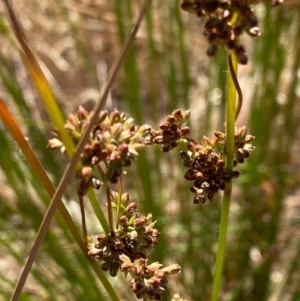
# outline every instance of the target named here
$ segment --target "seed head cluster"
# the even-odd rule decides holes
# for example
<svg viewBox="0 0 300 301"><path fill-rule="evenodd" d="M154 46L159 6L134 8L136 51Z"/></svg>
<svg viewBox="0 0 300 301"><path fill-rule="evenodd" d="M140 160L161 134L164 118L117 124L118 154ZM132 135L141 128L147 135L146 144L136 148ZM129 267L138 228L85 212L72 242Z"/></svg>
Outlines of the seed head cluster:
<svg viewBox="0 0 300 301"><path fill-rule="evenodd" d="M234 51L240 64L247 64L248 60L244 46L240 42L240 36L245 32L253 37L260 35L260 31L258 25L258 20L251 5L263 1L251 0L184 0L180 7L186 11L195 14L198 18L207 17L207 20L204 27L204 35L210 44L207 50L207 56L215 56L218 46L223 46L229 51ZM278 5L283 0L272 0L272 5Z"/></svg>
<svg viewBox="0 0 300 301"><path fill-rule="evenodd" d="M163 267L163 265L157 262L147 265L147 260L142 258L138 259L133 264L130 259L125 255L121 255L119 259L123 262L121 266L121 270L127 273L131 272L136 276L130 280L129 284L133 292L136 294L137 298L145 300L149 299L154 300L161 300L163 291L167 290L167 284L168 282L166 276L177 274L182 270L178 264L173 264L167 267Z"/></svg>
<svg viewBox="0 0 300 301"><path fill-rule="evenodd" d="M146 125L139 126L135 124L133 118L127 118L125 114L115 109L110 114L106 111L101 111L97 125L91 130L89 141L85 146L81 158L84 167L79 175L81 181L79 185L79 190L84 194L88 185L91 184L97 188L100 184L93 175L92 171L92 167L102 162L106 168L106 178L113 183L117 182L124 166L130 166L133 160L135 160L139 152L144 146L145 139L150 133L150 126ZM69 114L65 126L76 145L78 143L90 120L92 114L80 106L76 114ZM48 141L48 147L52 149L59 149L64 153L65 147L59 138L55 138Z"/></svg>
<svg viewBox="0 0 300 301"><path fill-rule="evenodd" d="M108 234L99 234L92 238L88 246L88 256L99 259L102 263L102 270L109 271L111 276L116 276L119 270L123 271L127 275L129 271L132 278L129 282L131 288L138 298L158 300L162 299L162 293L166 288L167 281L166 276L180 272L180 267L176 264L164 268L161 264L157 263L147 264L147 255L157 243L157 239L160 234L158 230L154 228L156 222L152 220L152 214L145 216L138 211L136 202L129 202L129 195L124 193L121 197L121 214L119 220L119 227ZM114 207L117 207L118 193L111 191L111 197Z"/></svg>
<svg viewBox="0 0 300 301"><path fill-rule="evenodd" d="M239 176L239 171L233 170L230 174L225 168L225 162L223 159L223 154L215 152L219 146L225 146L226 134L219 132L214 132L214 138L211 140L205 136L202 140L201 144L197 144L193 141L190 141L187 146L188 151L182 151L181 156L184 166L189 169L185 174L185 180L194 181L193 186L189 189L195 194L194 201L195 204L201 203L205 203L208 201L213 201L218 191L225 189L225 185L235 178ZM254 137L250 135L246 135L247 131L245 127L235 129L235 143L234 166L235 166L239 163L243 163L245 159L249 157L254 148L252 144Z"/></svg>
<svg viewBox="0 0 300 301"><path fill-rule="evenodd" d="M147 144L157 144L162 145L163 152L167 152L173 149L178 145L180 141L185 141L186 136L190 133L190 127L182 125L189 119L191 114L190 111L191 110L183 111L179 109L175 109L171 114L167 116L166 120L162 122L159 126L159 130L151 129L149 138Z"/></svg>
<svg viewBox="0 0 300 301"><path fill-rule="evenodd" d="M190 111L184 111L177 109L172 112L160 125L160 130L151 129L150 137L147 141L148 144L155 144L162 145L162 151L167 152L176 147L180 142L187 147L187 151L181 151L180 154L183 161L183 165L189 170L184 174L185 180L194 181L193 185L190 189L195 195L194 200L194 204L205 203L208 201L213 201L218 191L225 189L225 185L235 178L239 176L239 171L233 170L230 174L225 168L224 156L221 151L218 154L217 149L224 149L226 138L226 134L219 131L215 131L213 139L204 136L200 144L196 142L188 136L190 129L183 124L190 118ZM247 135L247 127L235 128L235 140L234 167L239 163L243 163L250 155L254 148L252 144L255 136Z"/></svg>

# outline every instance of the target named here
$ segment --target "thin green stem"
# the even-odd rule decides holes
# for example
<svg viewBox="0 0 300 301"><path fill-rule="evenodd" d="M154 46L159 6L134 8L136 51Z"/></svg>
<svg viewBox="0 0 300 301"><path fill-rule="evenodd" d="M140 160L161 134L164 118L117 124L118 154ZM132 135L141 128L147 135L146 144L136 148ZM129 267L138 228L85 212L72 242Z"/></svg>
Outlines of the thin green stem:
<svg viewBox="0 0 300 301"><path fill-rule="evenodd" d="M91 188L89 188L87 194L87 196L93 208L94 212L98 219L102 227L104 232L107 234L109 231L109 226L105 215L99 203L99 201L95 194L94 190Z"/></svg>
<svg viewBox="0 0 300 301"><path fill-rule="evenodd" d="M101 178L105 187L106 187L106 194L108 210L108 224L109 230L104 232L107 234L113 230L113 217L111 199L109 186L109 182L105 174L105 173L99 163L97 166L97 168L101 176ZM107 221L106 222L107 224Z"/></svg>
<svg viewBox="0 0 300 301"><path fill-rule="evenodd" d="M109 186L107 186L106 189L107 202L108 210L108 216L110 231L114 230L113 229L113 214L112 209L111 198Z"/></svg>
<svg viewBox="0 0 300 301"><path fill-rule="evenodd" d="M95 260L91 258L88 258L92 266L94 271L97 275L98 277L101 281L103 285L105 290L108 294L111 300L114 301L121 301L116 293L116 291L105 275L104 273L99 266L98 262Z"/></svg>
<svg viewBox="0 0 300 301"><path fill-rule="evenodd" d="M231 173L233 169L234 151L234 133L236 113L236 85L234 79L237 69L237 62L236 57L231 53L228 58L228 63L230 72L229 73L227 85L227 127L226 150L225 149L226 171ZM226 185L223 198L221 217L219 232L218 247L215 272L213 281L212 294L211 301L217 301L220 289L221 283L222 273L224 262L226 247L227 230L232 187L232 183L231 182ZM237 115L239 111L241 103L241 98L239 94L239 102L237 106Z"/></svg>
<svg viewBox="0 0 300 301"><path fill-rule="evenodd" d="M236 88L234 78L236 78L237 70L237 62L236 58L234 54L229 54L228 59L229 73L227 85L227 111L226 134L226 154L225 152L226 158L226 168L227 172L231 173L233 168L234 154L234 134L235 130L236 108ZM230 68L231 65L234 68Z"/></svg>
<svg viewBox="0 0 300 301"><path fill-rule="evenodd" d="M116 229L118 229L119 225L120 212L121 212L120 210L121 206L121 202L123 186L123 172L122 172L120 177L119 186L118 196L117 205L116 222Z"/></svg>
<svg viewBox="0 0 300 301"><path fill-rule="evenodd" d="M231 183L227 183L224 193L223 198L221 217L219 232L218 246L218 250L216 264L215 272L214 276L212 292L212 301L217 301L220 289L222 275L226 246L227 231L229 211L231 195L231 191L232 187Z"/></svg>
<svg viewBox="0 0 300 301"><path fill-rule="evenodd" d="M228 64L230 72L231 77L237 92L238 96L238 100L235 111L235 121L239 115L242 106L243 100L243 95L237 78L236 73L235 67L233 66L233 62L231 58L231 56L229 56L228 59Z"/></svg>

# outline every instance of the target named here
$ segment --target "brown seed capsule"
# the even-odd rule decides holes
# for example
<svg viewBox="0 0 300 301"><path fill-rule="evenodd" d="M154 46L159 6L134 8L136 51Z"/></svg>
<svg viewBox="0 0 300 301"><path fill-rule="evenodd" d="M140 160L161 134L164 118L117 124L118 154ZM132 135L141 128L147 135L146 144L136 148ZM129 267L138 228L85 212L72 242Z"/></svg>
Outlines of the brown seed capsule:
<svg viewBox="0 0 300 301"><path fill-rule="evenodd" d="M140 228L145 225L146 221L147 220L143 217L139 217L141 218L136 218L134 222L134 226L136 229Z"/></svg>
<svg viewBox="0 0 300 301"><path fill-rule="evenodd" d="M187 126L185 126L180 129L180 134L184 136L189 134L190 132L190 128Z"/></svg>
<svg viewBox="0 0 300 301"><path fill-rule="evenodd" d="M166 122L161 123L159 126L160 129L163 130L169 129L170 125L169 123L165 121Z"/></svg>
<svg viewBox="0 0 300 301"><path fill-rule="evenodd" d="M132 211L137 209L137 204L135 202L131 202L126 208L125 211L128 212Z"/></svg>
<svg viewBox="0 0 300 301"><path fill-rule="evenodd" d="M185 174L184 176L186 180L195 180L197 176L197 172L199 172L195 169L189 169Z"/></svg>
<svg viewBox="0 0 300 301"><path fill-rule="evenodd" d="M124 215L122 215L119 219L120 224L123 226L127 226L128 224L128 218Z"/></svg>
<svg viewBox="0 0 300 301"><path fill-rule="evenodd" d="M176 120L174 116L170 115L168 115L166 121L171 124L173 124Z"/></svg>
<svg viewBox="0 0 300 301"><path fill-rule="evenodd" d="M77 114L78 118L80 121L87 120L89 116L89 112L81 106L80 105L77 111Z"/></svg>

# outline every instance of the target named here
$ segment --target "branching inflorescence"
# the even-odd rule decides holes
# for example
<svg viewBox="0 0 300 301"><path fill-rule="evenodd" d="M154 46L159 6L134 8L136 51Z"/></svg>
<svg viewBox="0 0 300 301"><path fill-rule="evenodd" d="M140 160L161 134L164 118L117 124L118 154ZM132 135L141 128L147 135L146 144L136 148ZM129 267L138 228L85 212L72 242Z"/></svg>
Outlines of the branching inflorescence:
<svg viewBox="0 0 300 301"><path fill-rule="evenodd" d="M154 228L155 223L150 212L146 217L140 213L135 202L129 202L129 197L127 193L120 195L110 189L107 202L117 209L117 226L108 233L101 233L88 239L88 255L102 262L101 266L104 271L109 271L111 276L116 276L119 270L132 276L129 285L138 298L160 300L167 284L167 276L179 273L181 268L177 263L166 267L159 263L148 264L148 255L158 241L159 231ZM109 114L106 110L100 113L98 122L90 134L89 142L87 143L81 156L83 166L78 173L79 183L78 192L81 196L85 194L90 186L100 190L102 182L109 183L117 183L123 172L124 167L129 167L142 148L146 146L146 141L150 136L151 127L147 125L137 126L132 118L128 118L116 109ZM91 114L80 106L76 114L69 114L65 126L76 145L79 141L89 122ZM50 140L47 146L52 149L59 149L64 153L65 147L58 137ZM93 173L93 167L98 167L101 175L101 181Z"/></svg>
<svg viewBox="0 0 300 301"><path fill-rule="evenodd" d="M226 134L216 131L212 140L204 136L200 144L197 143L192 139L187 136L191 130L184 124L190 116L190 111L182 111L178 109L168 116L165 121L161 123L160 130L156 131L152 129L150 133L151 137L148 143L161 144L163 152L167 152L181 143L186 145L187 151L181 151L180 155L183 161L183 165L189 170L184 174L185 180L194 181L193 185L190 190L195 194L194 203L196 204L214 200L218 190L225 190L225 184L230 182L234 178L239 176L237 169L230 173L225 168L225 161L223 151L226 139ZM243 163L245 159L249 157L254 147L252 146L253 136L247 134L247 127L235 128L235 152L234 163L235 167L239 163ZM221 149L220 153L216 149Z"/></svg>
<svg viewBox="0 0 300 301"><path fill-rule="evenodd" d="M187 144L187 151L181 151L184 166L188 168L184 178L194 182L191 191L195 194L194 203L204 203L208 201L212 201L219 190L224 190L219 232L218 249L212 291L212 301L218 300L221 278L225 255L227 230L232 187L231 182L232 178L239 177L239 172L234 168L249 157L253 149L252 142L255 138L247 133L246 127L239 128L235 127L235 122L240 112L243 100L243 95L237 79L237 63L245 65L248 61L245 48L240 41L240 37L244 32L253 37L260 35L257 17L252 6L263 1L260 0L183 0L181 8L186 11L206 20L203 33L209 44L206 54L210 57L215 55L219 46L225 48L228 54L228 64L229 74L227 82L226 127L226 133L215 131L213 139L204 137L199 145L192 140L183 139ZM283 0L271 0L271 4L275 6L283 2ZM238 95L238 101L236 104L236 91ZM221 152L216 151L221 148Z"/></svg>
<svg viewBox="0 0 300 301"><path fill-rule="evenodd" d="M104 262L102 265L102 269L110 272L110 276L116 276L119 269L127 275L129 272L132 278L129 282L131 288L138 298L160 300L162 296L162 292L166 289L167 281L166 276L179 273L180 271L180 265L174 264L164 268L162 264L156 262L148 265L147 255L157 243L157 239L160 234L158 230L154 228L155 223L152 219L152 215L143 216L138 210L136 202L129 202L129 198L128 194L123 194L121 198L121 215L119 219L120 227L110 232L108 235L100 234L94 237L88 245L88 255L96 258ZM118 194L113 192L111 195L115 208L117 206Z"/></svg>
<svg viewBox="0 0 300 301"><path fill-rule="evenodd" d="M185 179L194 183L190 188L194 196L193 204L206 203L214 200L219 190L224 190L232 180L240 175L235 167L249 157L254 148L252 144L254 137L247 134L246 127L234 128L234 136L233 161L229 165L235 168L228 168L226 149L227 132L215 131L212 140L205 136L199 143L189 137L190 129L186 124L191 115L190 111L174 110L159 126L158 131L147 125L137 126L132 119L116 109L109 114L106 110L100 112L98 122L90 133L89 141L85 146L84 151L81 156L83 168L77 174L79 179L78 192L80 196L84 196L90 186L100 189L102 182L109 183L118 183L124 169L132 164L141 149L148 145L160 145L163 152L167 153L180 144L187 149L180 152L180 156L187 170L184 175ZM176 264L166 267L159 263L148 264L148 254L158 242L159 231L154 228L155 224L152 220L152 213L145 216L140 213L135 202L130 202L128 193L121 194L108 190L107 201L109 207L117 208L116 227L112 227L112 219L110 218L110 232L99 234L88 239L88 255L101 261L101 266L104 271L109 271L111 276L116 276L120 269L125 275L130 274L129 285L138 298L160 300L167 284L166 276L179 273L181 268ZM205 24L204 35L209 43L207 54L212 57L216 52L218 46L223 46L230 52L234 52L239 64L246 64L248 60L244 47L240 42L240 37L244 31L253 37L260 34L257 18L251 6L254 1L246 0L183 0L182 9L208 19ZM76 114L70 114L65 125L75 144L79 142L89 123L92 114L80 106ZM230 71L235 87L239 93L239 100L235 114L236 119L242 103L242 95L232 63L230 54L229 63ZM60 149L63 153L65 148L59 137L49 141L48 146L53 149ZM97 178L92 171L95 165L100 173L101 179ZM273 1L274 6L281 1ZM111 218L112 213L108 210Z"/></svg>
<svg viewBox="0 0 300 301"><path fill-rule="evenodd" d="M110 114L106 111L101 111L96 125L89 134L89 139L81 156L82 169L76 173L79 180L78 193L81 198L86 194L89 187L100 189L104 181L106 186L109 222L110 230L87 238L88 256L100 260L102 269L114 277L120 271L131 276L129 283L132 290L139 299L161 300L162 294L167 288L167 276L179 273L181 269L177 263L166 267L157 262L148 264L148 255L158 242L159 233L150 213L146 216L139 212L137 203L129 201L129 195L125 193L121 194L123 181L119 179L124 173L124 169L130 166L144 147L151 145L159 145L165 154L181 145L180 157L186 170L183 178L193 183L189 189L194 195L193 204L199 204L213 201L220 190L224 191L221 222L220 226L219 243L222 247L218 249L216 268L212 292L212 300L217 300L220 286L221 273L225 251L224 239L226 238L232 179L240 176L236 167L247 159L255 148L252 144L254 137L247 134L246 127L235 127L234 122L238 117L242 104L242 93L237 78L237 63L246 64L248 60L244 46L240 43L240 37L244 32L254 37L260 34L257 18L252 6L261 0L184 0L180 7L200 18L207 17L204 29L204 35L210 44L207 50L208 56L214 56L219 46L224 47L228 52L229 79L228 83L227 126L225 133L216 130L212 139L204 136L199 143L189 137L190 129L186 124L192 112L175 109L159 126L156 130L147 125L137 125L131 117L127 118L125 114L115 109ZM80 106L76 114L70 114L65 125L75 145L79 142L93 115ZM59 149L64 153L65 147L58 137L50 140L47 146L52 149ZM119 183L119 193L109 190L109 183ZM112 208L116 209L116 227L113 226ZM273 0L272 5L280 4L283 0ZM94 174L94 167L97 167L100 178ZM235 88L238 93L238 101L236 105ZM175 295L173 300L182 300L179 296Z"/></svg>
<svg viewBox="0 0 300 301"><path fill-rule="evenodd" d="M132 119L115 109L109 114L106 110L100 113L98 123L91 132L89 141L86 145L81 156L83 166L78 175L80 179L78 191L80 195L84 195L89 186L99 189L102 182L109 183L117 183L125 168L131 165L141 149L149 145L160 145L164 153L169 152L180 144L185 146L186 150L180 153L184 166L188 169L183 177L189 181L193 181L192 191L195 195L194 200L195 204L213 200L217 192L225 188L225 183L229 182L240 174L235 170L230 173L224 168L223 150L225 145L226 134L219 132L215 132L215 136L211 140L205 136L199 144L189 137L190 128L184 124L190 119L190 111L175 110L160 124L159 129L155 130L148 125L137 126ZM88 255L101 261L101 266L104 271L109 271L111 276L116 276L119 270L132 277L129 283L131 288L138 298L160 300L167 284L166 276L179 273L181 268L176 264L165 267L159 263L148 264L147 256L157 243L160 232L154 228L155 223L150 212L146 217L139 212L137 204L129 201L129 194L120 194L110 190L107 202L117 209L117 226L111 229L109 233L101 233L88 239ZM92 115L81 106L76 114L69 114L65 125L75 144L79 141ZM243 128L236 128L235 141L235 159L234 164L242 163L251 153L253 149L252 142L254 137L247 134L247 129ZM58 136L57 138L49 140L48 147L64 152L65 148ZM92 173L95 166L100 167L101 181Z"/></svg>
<svg viewBox="0 0 300 301"><path fill-rule="evenodd" d="M147 125L137 125L132 118L115 109L110 114L106 111L101 111L98 117L98 122L88 134L89 138L81 155L81 169L77 171L78 183L78 193L81 200L91 186L99 190L104 182L107 187L107 199L110 231L86 238L88 256L100 260L103 271L108 271L113 278L121 270L126 276L130 274L129 286L139 299L162 300L162 294L167 288L167 276L180 273L181 268L177 263L166 267L157 262L148 264L148 256L158 242L159 232L156 228L151 213L144 215L139 211L137 203L129 201L129 194L121 192L123 187L120 179L124 173L124 169L130 166L143 148L149 145L160 145L164 153L168 152L180 145L187 148L179 153L186 171L184 175L185 179L193 183L190 189L194 196L194 204L204 203L213 201L220 190L225 190L223 202L225 204L221 219L220 230L219 240L221 247L217 257L216 270L220 271L215 278L217 285L213 285L213 301L219 292L220 276L224 260L226 231L231 193L231 180L239 176L239 172L235 168L249 157L254 149L252 144L254 137L247 134L246 127L234 128L234 123L239 113L242 103L242 94L231 58L235 57L240 64L246 64L248 60L244 46L240 43L240 37L244 32L254 37L260 34L257 18L252 6L263 0L183 0L181 8L201 18L207 18L204 28L204 35L210 44L207 50L208 56L214 56L219 46L225 47L229 54L229 73L232 84L239 94L239 102L235 107L235 92L229 94L227 101L234 105L227 105L228 132L215 131L212 140L205 136L199 143L189 137L190 128L185 125L191 115L190 111L174 110L159 126L158 131ZM91 128L94 123L90 123L92 114L80 106L77 113L68 116L65 126L75 145L78 144L86 130ZM7 1L5 1L12 19L15 24L18 39L31 65L33 56L21 37L17 22ZM56 132L56 138L49 140L48 147L65 153L65 146ZM110 183L121 185L118 193L109 189ZM109 211L112 207L116 209L116 226L113 225L112 212ZM120 61L132 40L133 34L120 57ZM143 15L141 15L132 32L136 32ZM279 5L284 0L271 0L272 5ZM175 294L173 301L181 301L181 297ZM39 69L36 64L35 69L31 66L33 74ZM99 176L94 174L94 166L98 169ZM41 71L36 77L43 78ZM48 209L50 220L52 212ZM51 208L55 208L54 199ZM144 9L150 4L145 3ZM101 108L101 101L97 110ZM114 76L109 81L110 85Z"/></svg>

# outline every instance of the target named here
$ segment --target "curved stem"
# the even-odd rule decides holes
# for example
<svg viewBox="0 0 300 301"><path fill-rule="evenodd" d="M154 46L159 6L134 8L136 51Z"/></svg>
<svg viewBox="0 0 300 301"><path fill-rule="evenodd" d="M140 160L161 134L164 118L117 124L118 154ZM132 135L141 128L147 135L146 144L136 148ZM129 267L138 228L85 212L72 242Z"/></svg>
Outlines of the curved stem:
<svg viewBox="0 0 300 301"><path fill-rule="evenodd" d="M237 60L235 55L232 52L228 57L229 74L227 84L227 99L226 120L227 118L226 125L226 145L225 156L226 156L225 160L226 164L225 168L228 173L231 173L233 168L234 154L234 144L235 124L236 114L238 114L240 109L241 103L241 99L239 95L239 102L237 106L237 112L236 109L236 82L239 88L236 77L237 69ZM240 89L239 90L241 93Z"/></svg>
<svg viewBox="0 0 300 301"><path fill-rule="evenodd" d="M230 55L228 57L228 64L233 83L235 87L238 94L238 101L236 106L235 115L235 120L236 120L240 112L242 106L243 100L243 96L239 83L237 79L235 67L233 65L232 59Z"/></svg>
<svg viewBox="0 0 300 301"><path fill-rule="evenodd" d="M241 98L239 93L239 101L236 112L236 92L238 89L239 85L236 85L237 81L235 74L237 70L237 61L235 55L231 54L228 57L229 73L227 85L227 133L225 154L226 166L225 165L226 170L229 174L233 171L234 149L234 136L235 120L239 112L241 105L242 98ZM226 184L225 190L223 195L223 199L221 217L218 242L218 247L215 271L213 282L212 293L211 301L217 301L220 289L222 274L226 248L226 242L228 223L229 212L231 196L232 187L232 183L230 182Z"/></svg>

